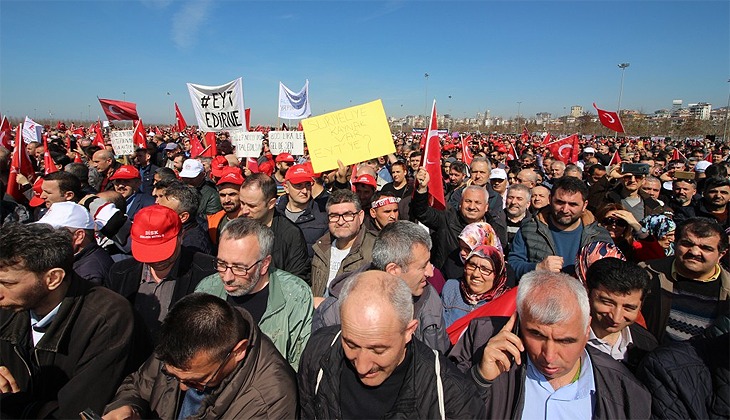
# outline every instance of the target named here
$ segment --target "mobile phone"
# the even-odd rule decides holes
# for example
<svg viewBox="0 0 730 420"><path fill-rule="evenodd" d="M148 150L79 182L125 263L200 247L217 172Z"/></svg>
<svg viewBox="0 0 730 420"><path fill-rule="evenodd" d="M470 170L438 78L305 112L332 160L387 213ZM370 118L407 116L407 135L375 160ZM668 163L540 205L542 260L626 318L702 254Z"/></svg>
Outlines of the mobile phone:
<svg viewBox="0 0 730 420"><path fill-rule="evenodd" d="M622 174L643 175L649 175L649 170L650 168L648 164L644 163L621 163L621 167L620 169Z"/></svg>
<svg viewBox="0 0 730 420"><path fill-rule="evenodd" d="M694 172L690 171L675 171L674 173L674 177L679 180L679 179L686 180L694 180L696 177Z"/></svg>

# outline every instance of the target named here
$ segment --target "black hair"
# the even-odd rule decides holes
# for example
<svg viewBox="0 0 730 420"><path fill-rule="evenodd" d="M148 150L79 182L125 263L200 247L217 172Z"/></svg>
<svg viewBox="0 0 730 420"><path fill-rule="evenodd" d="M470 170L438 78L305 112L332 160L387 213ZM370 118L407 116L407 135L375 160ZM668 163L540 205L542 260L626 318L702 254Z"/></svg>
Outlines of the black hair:
<svg viewBox="0 0 730 420"><path fill-rule="evenodd" d="M264 173L255 173L247 177L241 187L241 189L251 186L255 186L259 188L262 192L264 196L264 201L267 202L277 197L277 190L276 183L273 178L269 176Z"/></svg>
<svg viewBox="0 0 730 420"><path fill-rule="evenodd" d="M169 181L173 181L177 180L177 177L175 173L171 168L165 167L161 167L156 170L155 173L159 176L160 180Z"/></svg>
<svg viewBox="0 0 730 420"><path fill-rule="evenodd" d="M573 177L568 176L564 176L554 181L551 193L553 196L558 189L571 193L579 192L581 194L583 201L587 200L589 191L585 183L580 179Z"/></svg>
<svg viewBox="0 0 730 420"><path fill-rule="evenodd" d="M730 186L730 182L727 178L715 177L710 178L706 178L704 184L704 190L703 188L704 193L714 188Z"/></svg>
<svg viewBox="0 0 730 420"><path fill-rule="evenodd" d="M161 325L158 342L155 351L156 357L164 363L179 369L190 369L190 361L201 352L209 354L211 358L222 361L238 342L250 336L251 326L238 310L224 300L213 295L202 293L193 293L179 300L169 311Z"/></svg>
<svg viewBox="0 0 730 420"><path fill-rule="evenodd" d="M462 174L466 174L467 172L467 166L464 162L460 161L456 161L451 163L450 169Z"/></svg>
<svg viewBox="0 0 730 420"><path fill-rule="evenodd" d="M174 182L170 182L164 189L166 197L171 197L179 202L178 214L183 212L187 212L191 220L196 220L201 197L196 188L178 181Z"/></svg>
<svg viewBox="0 0 730 420"><path fill-rule="evenodd" d="M73 202L78 202L81 198L81 182L78 177L69 172L61 171L51 173L43 177L44 181L56 181L62 194L71 191L74 195Z"/></svg>
<svg viewBox="0 0 730 420"><path fill-rule="evenodd" d="M685 220L677 227L675 235L675 242L680 242L685 237L688 232L700 238L706 238L717 235L720 237L718 248L719 252L722 252L728 249L728 236L725 231L715 220L703 217L694 217Z"/></svg>
<svg viewBox="0 0 730 420"><path fill-rule="evenodd" d="M73 269L74 253L72 243L72 237L70 231L66 229L55 229L49 225L42 223L27 224L13 223L8 223L0 227L0 268L6 268L18 265L24 269L39 275L53 268L61 268L65 270L69 279Z"/></svg>
<svg viewBox="0 0 730 420"><path fill-rule="evenodd" d="M600 259L591 264L586 273L586 280L589 293L600 286L604 287L609 292L625 295L637 290L642 290L642 301L649 291L650 278L648 272L634 263L629 262L616 258L609 257Z"/></svg>

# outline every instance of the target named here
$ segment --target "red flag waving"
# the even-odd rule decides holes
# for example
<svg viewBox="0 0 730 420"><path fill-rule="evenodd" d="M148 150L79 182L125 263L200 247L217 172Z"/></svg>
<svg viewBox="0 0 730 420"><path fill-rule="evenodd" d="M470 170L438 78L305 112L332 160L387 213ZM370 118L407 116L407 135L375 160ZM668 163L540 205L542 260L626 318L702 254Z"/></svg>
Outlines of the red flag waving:
<svg viewBox="0 0 730 420"><path fill-rule="evenodd" d="M473 156L469 144L472 139L472 135L470 135L465 138L461 137L462 153L462 160L466 165L470 165L473 159Z"/></svg>
<svg viewBox="0 0 730 420"><path fill-rule="evenodd" d="M187 124L176 102L175 101L174 107L175 105L175 112L176 124L179 132L183 132L186 128Z"/></svg>
<svg viewBox="0 0 730 420"><path fill-rule="evenodd" d="M507 141L507 144L510 146L507 148L507 152L506 161L510 161L517 160L519 156L518 155L514 146L511 142Z"/></svg>
<svg viewBox="0 0 730 420"><path fill-rule="evenodd" d="M618 150L616 150L613 155L610 161L608 166L617 165L622 163Z"/></svg>
<svg viewBox="0 0 730 420"><path fill-rule="evenodd" d="M672 158L672 160L677 160L686 161L686 157L681 153L677 147L675 147L673 151Z"/></svg>
<svg viewBox="0 0 730 420"><path fill-rule="evenodd" d="M201 155L204 151L204 149L197 135L193 133L191 136L190 140L191 146L190 153L192 159L196 158Z"/></svg>
<svg viewBox="0 0 730 420"><path fill-rule="evenodd" d="M137 112L135 103L116 100L104 99L98 98L99 101L105 114L110 121L117 120L138 120L140 119Z"/></svg>
<svg viewBox="0 0 730 420"><path fill-rule="evenodd" d="M250 128L251 114L251 110L250 108L246 108L244 111L245 114L246 128L247 131L251 131Z"/></svg>
<svg viewBox="0 0 730 420"><path fill-rule="evenodd" d="M467 314L453 322L447 329L447 333L452 344L456 343L468 326L471 320L478 317L497 316L510 317L516 310L516 298L518 287L514 287L503 294Z"/></svg>
<svg viewBox="0 0 730 420"><path fill-rule="evenodd" d="M624 128L620 120L619 115L615 112L608 111L597 108L596 104L593 103L594 108L596 109L601 123L606 127L612 130L617 132L624 133Z"/></svg>
<svg viewBox="0 0 730 420"><path fill-rule="evenodd" d="M524 126L523 129L521 136L521 140L524 142L530 141L529 140L530 136L529 131L528 131L526 126Z"/></svg>
<svg viewBox="0 0 730 420"><path fill-rule="evenodd" d="M553 138L550 132L548 132L543 140L542 145L545 145L550 143L553 139Z"/></svg>
<svg viewBox="0 0 730 420"><path fill-rule="evenodd" d="M4 115L0 124L0 145L4 146L9 151L13 149L11 142L12 129L9 122Z"/></svg>
<svg viewBox="0 0 730 420"><path fill-rule="evenodd" d="M46 138L43 139L44 147L44 174L46 175L59 171L54 161L51 156L48 146L48 143Z"/></svg>
<svg viewBox="0 0 730 420"><path fill-rule="evenodd" d="M430 181L428 187L429 203L434 209L445 210L446 203L444 195L443 180L441 168L441 146L438 134L436 104L434 99L429 128L425 148L423 154L422 165L430 175Z"/></svg>
<svg viewBox="0 0 730 420"><path fill-rule="evenodd" d="M713 152L711 151L702 159L711 163L713 162Z"/></svg>
<svg viewBox="0 0 730 420"><path fill-rule="evenodd" d="M94 125L94 130L95 136L93 141L92 144L99 147L103 149L105 148L104 138L101 129L99 122Z"/></svg>
<svg viewBox="0 0 730 420"><path fill-rule="evenodd" d="M11 195L18 202L23 202L25 199L17 182L16 175L21 174L25 176L31 182L33 183L34 171L24 143L22 140L22 124L19 124L16 132L15 141L15 145L11 161L10 170L7 187L7 194Z"/></svg>
<svg viewBox="0 0 730 420"><path fill-rule="evenodd" d="M146 149L147 147L146 133L143 124L141 120L138 120L135 125L134 129L133 138L133 142L136 149Z"/></svg>
<svg viewBox="0 0 730 420"><path fill-rule="evenodd" d="M568 137L558 140L546 145L547 148L555 158L567 164L577 162L580 148L577 134L575 134Z"/></svg>
<svg viewBox="0 0 730 420"><path fill-rule="evenodd" d="M205 132L205 143L206 149L202 155L208 157L214 157L218 155L217 151L216 136L216 132Z"/></svg>

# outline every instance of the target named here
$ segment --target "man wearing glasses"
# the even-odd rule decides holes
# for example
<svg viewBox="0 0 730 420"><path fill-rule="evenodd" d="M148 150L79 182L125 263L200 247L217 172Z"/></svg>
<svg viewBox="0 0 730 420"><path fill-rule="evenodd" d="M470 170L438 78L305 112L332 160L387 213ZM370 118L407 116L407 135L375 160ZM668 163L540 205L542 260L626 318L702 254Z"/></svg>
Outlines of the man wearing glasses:
<svg viewBox="0 0 730 420"><path fill-rule="evenodd" d="M326 206L328 217L329 232L322 236L313 247L314 253L312 261L312 290L316 304L320 302L333 279L340 274L356 271L357 269L370 263L372 258L372 251L376 236L363 226L364 218L364 213L357 195L349 189L336 190L331 194Z"/></svg>
<svg viewBox="0 0 730 420"><path fill-rule="evenodd" d="M212 294L226 300L234 306L246 309L263 332L271 339L278 350L293 367L297 369L301 354L310 335L313 309L312 291L303 280L290 273L275 268L271 265L274 234L270 228L252 219L239 218L231 221L225 226L221 233L217 258L214 263L217 273L207 277L198 284L195 291Z"/></svg>
<svg viewBox="0 0 730 420"><path fill-rule="evenodd" d="M104 419L161 418L165 419L188 418L295 418L297 409L297 393L294 373L269 339L262 333L248 312L237 308L217 297L208 294L196 293L181 299L167 314L160 331L160 341L153 356L148 359L139 370L126 378L111 403L106 407Z"/></svg>

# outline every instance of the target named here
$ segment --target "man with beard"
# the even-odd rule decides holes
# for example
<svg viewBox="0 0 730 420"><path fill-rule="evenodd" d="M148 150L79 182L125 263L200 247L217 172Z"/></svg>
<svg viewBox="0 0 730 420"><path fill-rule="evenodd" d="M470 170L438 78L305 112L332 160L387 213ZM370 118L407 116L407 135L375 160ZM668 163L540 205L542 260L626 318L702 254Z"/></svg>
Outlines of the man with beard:
<svg viewBox="0 0 730 420"><path fill-rule="evenodd" d="M521 184L516 184L509 187L507 191L506 204L504 211L506 216L507 230L507 246L502 245L505 250L505 256L509 255L509 249L514 237L522 224L531 219L531 215L528 210L530 205L531 193L529 188Z"/></svg>
<svg viewBox="0 0 730 420"><path fill-rule="evenodd" d="M203 279L195 290L215 295L247 310L264 333L271 339L278 350L296 371L298 367L299 359L310 335L313 307L312 291L301 278L287 272L275 268L271 265L274 234L270 228L253 219L239 218L227 224L221 233L218 254L215 264L217 273Z"/></svg>
<svg viewBox="0 0 730 420"><path fill-rule="evenodd" d="M691 206L695 204L694 197L697 192L697 182L693 179L678 179L672 182L672 188L673 196L670 202L670 206L675 213L680 212L682 207Z"/></svg>
<svg viewBox="0 0 730 420"><path fill-rule="evenodd" d="M726 178L713 177L706 180L704 184L702 199L698 200L695 205L683 207L676 211L675 219L678 223L692 217L704 217L712 219L716 221L726 230L730 225L730 219L728 216L730 197L730 181Z"/></svg>
<svg viewBox="0 0 730 420"><path fill-rule="evenodd" d="M151 194L143 193L139 190L142 182L138 171L133 165L123 165L110 177L115 191L124 197L126 204L126 213L130 220L133 220L138 211L155 203L155 199Z"/></svg>
<svg viewBox="0 0 730 420"><path fill-rule="evenodd" d="M218 244L218 238L222 230L228 222L237 218L241 215L241 202L239 197L240 187L244 181L243 177L239 168L228 167L218 181L217 186L219 196L223 209L215 214L207 216L208 222L208 230L211 240L214 244Z"/></svg>
<svg viewBox="0 0 730 420"><path fill-rule="evenodd" d="M563 177L555 181L550 201L550 205L535 215L533 219L525 223L515 235L508 260L518 278L532 270L546 270L554 272L562 271L573 275L575 268L575 258L579 249L591 242L598 241L612 242L609 233L597 223L592 213L586 209L587 205L588 189L583 181L572 177Z"/></svg>
<svg viewBox="0 0 730 420"><path fill-rule="evenodd" d="M636 220L641 220L645 217L654 214L660 214L664 212L664 207L657 201L641 190L644 182L649 173L650 167L646 164L639 164L634 167L615 166L609 174L610 180L604 177L592 186L590 190L589 207L592 211L596 211L605 205L611 203L620 204L633 215Z"/></svg>
<svg viewBox="0 0 730 420"><path fill-rule="evenodd" d="M728 295L730 295L730 274L718 263L726 255L728 247L728 236L720 225L708 218L696 217L687 220L676 229L675 255L639 264L650 273L650 290L642 309L648 330L662 343L672 341L684 341L701 335L728 315Z"/></svg>

